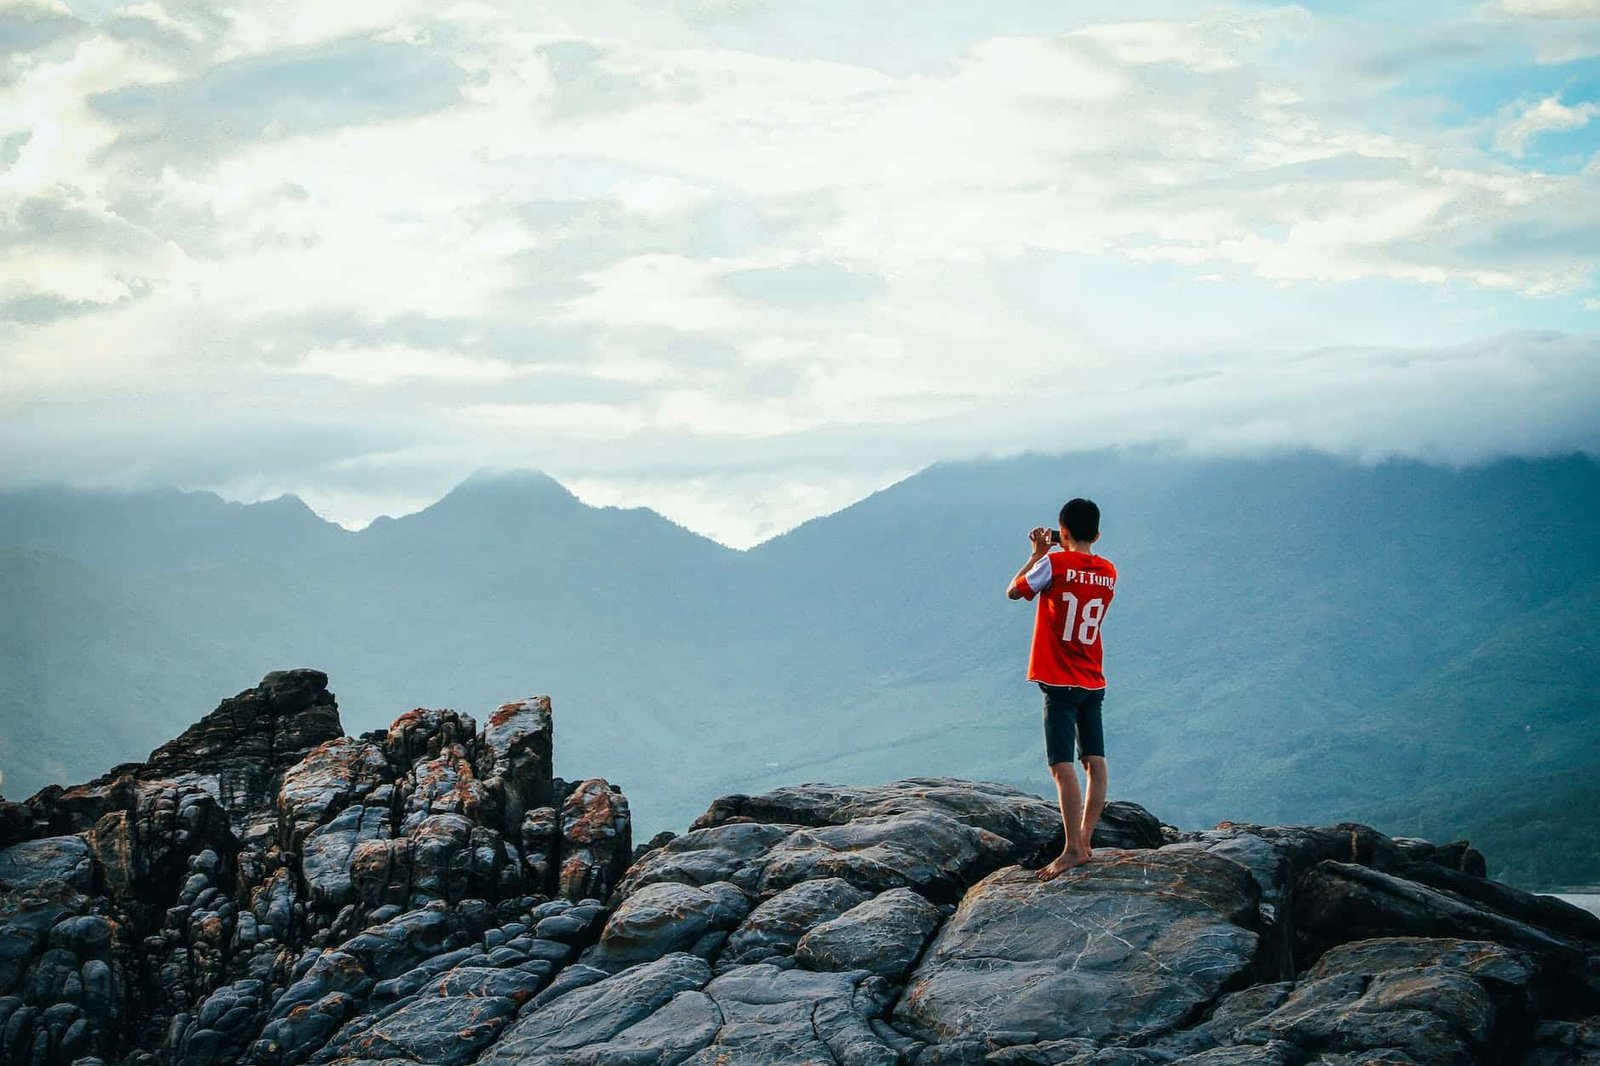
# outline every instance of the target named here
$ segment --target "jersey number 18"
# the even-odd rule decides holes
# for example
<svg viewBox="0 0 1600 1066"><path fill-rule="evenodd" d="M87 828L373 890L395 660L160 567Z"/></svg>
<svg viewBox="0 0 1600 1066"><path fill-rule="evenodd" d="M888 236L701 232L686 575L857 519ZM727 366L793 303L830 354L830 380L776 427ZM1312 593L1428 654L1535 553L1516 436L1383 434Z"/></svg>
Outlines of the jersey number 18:
<svg viewBox="0 0 1600 1066"><path fill-rule="evenodd" d="M1076 638L1078 642L1087 645L1092 645L1097 641L1105 608L1105 601L1100 598L1091 599L1083 605L1080 618L1078 598L1072 592L1062 592L1061 597L1065 607L1065 621L1062 632L1062 640L1071 642L1074 638L1074 627L1077 626Z"/></svg>

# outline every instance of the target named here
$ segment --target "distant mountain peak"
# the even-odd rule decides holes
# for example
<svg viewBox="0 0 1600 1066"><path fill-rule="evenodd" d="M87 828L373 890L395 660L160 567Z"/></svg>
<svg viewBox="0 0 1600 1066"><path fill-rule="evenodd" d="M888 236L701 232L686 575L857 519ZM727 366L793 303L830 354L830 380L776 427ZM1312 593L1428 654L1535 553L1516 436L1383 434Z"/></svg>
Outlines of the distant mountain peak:
<svg viewBox="0 0 1600 1066"><path fill-rule="evenodd" d="M578 498L551 476L535 469L498 470L490 468L481 468L465 478L438 500L418 514L453 514L463 509L497 508L546 507L553 505L562 508L585 507Z"/></svg>
<svg viewBox="0 0 1600 1066"><path fill-rule="evenodd" d="M532 467L514 468L480 467L470 474L458 484L458 488L469 485L488 485L542 487L558 489L563 492L567 491L558 480L544 471Z"/></svg>

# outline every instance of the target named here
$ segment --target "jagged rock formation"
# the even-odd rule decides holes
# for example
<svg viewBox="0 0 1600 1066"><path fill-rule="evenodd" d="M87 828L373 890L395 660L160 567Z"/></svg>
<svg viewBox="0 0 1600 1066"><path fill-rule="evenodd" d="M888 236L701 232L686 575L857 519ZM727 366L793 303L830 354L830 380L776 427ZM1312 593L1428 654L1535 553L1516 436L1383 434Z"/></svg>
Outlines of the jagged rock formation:
<svg viewBox="0 0 1600 1066"><path fill-rule="evenodd" d="M1046 884L1028 871L1060 847L1058 815L1045 800L999 785L927 777L862 788L808 785L717 799L683 836L661 835L634 852L626 797L599 777L569 784L551 774L552 713L544 696L501 705L482 727L456 710L412 709L385 731L346 737L321 672L274 672L151 755L79 787L46 789L23 804L0 802L0 1066L111 1063L385 1066L483 1064L1128 1064L1580 1063L1600 1061L1600 918L1485 879L1483 857L1466 845L1389 838L1365 826L1273 827L1225 823L1207 832L1179 832L1132 803L1113 802L1095 839L1095 861Z"/></svg>

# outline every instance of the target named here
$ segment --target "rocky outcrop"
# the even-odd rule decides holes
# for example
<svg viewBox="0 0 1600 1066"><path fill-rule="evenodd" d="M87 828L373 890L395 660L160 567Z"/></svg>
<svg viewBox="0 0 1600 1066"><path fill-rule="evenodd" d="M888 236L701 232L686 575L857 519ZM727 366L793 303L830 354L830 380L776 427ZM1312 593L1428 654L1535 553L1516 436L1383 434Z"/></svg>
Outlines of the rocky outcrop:
<svg viewBox="0 0 1600 1066"><path fill-rule="evenodd" d="M151 755L79 787L46 789L23 804L0 802L0 1066L80 1063L380 1066L494 1064L1156 1064L1529 1063L1600 1062L1600 919L1559 901L1486 880L1484 858L1466 843L1391 838L1366 826L1288 827L1226 823L1204 831L1176 830L1134 803L1112 802L1095 836L1095 860L1046 884L1030 871L1062 846L1053 804L1005 785L929 777L861 787L806 785L717 799L683 835L660 834L635 852L627 797L600 776L569 784L552 775L552 704L543 696L509 702L478 721L456 710L415 708L378 733L345 737L324 674L298 669L268 675Z"/></svg>
<svg viewBox="0 0 1600 1066"><path fill-rule="evenodd" d="M607 785L601 802L584 802L568 835L554 816L539 867L523 861L524 818L567 799L551 772L551 707L547 697L533 697L496 708L483 731L465 713L421 708L402 714L385 734L345 737L326 675L313 669L269 673L260 684L229 699L141 763L124 765L82 786L46 788L23 804L0 802L0 1063L65 1063L95 1055L106 1061L299 1063L336 1053L464 1062L599 935L606 896L625 872L630 846L626 799ZM555 871L565 860L578 872L558 886Z"/></svg>

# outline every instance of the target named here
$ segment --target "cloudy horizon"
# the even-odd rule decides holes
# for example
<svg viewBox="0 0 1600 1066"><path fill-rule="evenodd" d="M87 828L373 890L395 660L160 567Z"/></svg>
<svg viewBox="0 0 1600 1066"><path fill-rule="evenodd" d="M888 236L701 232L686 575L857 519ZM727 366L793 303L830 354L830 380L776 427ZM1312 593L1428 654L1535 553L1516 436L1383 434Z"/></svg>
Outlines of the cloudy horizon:
<svg viewBox="0 0 1600 1066"><path fill-rule="evenodd" d="M249 501L291 493L346 527L423 508L478 468L540 468L592 503L642 505L732 546L751 544L942 460L1130 444L1230 455L1304 447L1366 460L1402 455L1443 463L1600 449L1600 0L1395 5L943 4L682 0L670 4L297 3L227 8L200 0L0 0L0 486L182 487Z"/></svg>

